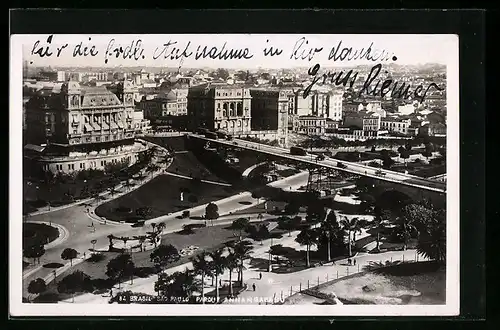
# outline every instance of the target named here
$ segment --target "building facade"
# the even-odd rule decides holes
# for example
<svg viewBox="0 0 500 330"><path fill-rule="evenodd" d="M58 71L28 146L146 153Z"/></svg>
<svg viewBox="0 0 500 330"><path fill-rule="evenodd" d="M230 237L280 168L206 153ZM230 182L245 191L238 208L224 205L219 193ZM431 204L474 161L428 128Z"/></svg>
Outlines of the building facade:
<svg viewBox="0 0 500 330"><path fill-rule="evenodd" d="M294 118L293 132L310 135L320 135L325 134L326 130L326 118L315 116L299 116Z"/></svg>
<svg viewBox="0 0 500 330"><path fill-rule="evenodd" d="M29 154L30 158L43 165L44 170L70 172L82 169L104 167L105 163L101 164L99 159L115 162L130 157L129 162L134 163L136 159L130 156L143 149L134 143L135 134L134 117L133 87L130 82L124 81L119 87L118 95L109 91L104 87L81 87L78 82L71 81L63 84L59 93L54 92L49 95L41 95L32 97L26 106L27 118L27 141L32 145L44 145L44 150L37 155ZM89 163L90 159L96 163Z"/></svg>
<svg viewBox="0 0 500 330"><path fill-rule="evenodd" d="M221 130L233 135L249 133L251 130L251 96L250 91L247 87L223 84L205 84L190 88L187 96L188 115L191 131L200 128L205 128L211 130Z"/></svg>
<svg viewBox="0 0 500 330"><path fill-rule="evenodd" d="M406 135L406 134L410 133L407 131L411 124L411 119L403 119L392 117L381 118L381 123L380 125L382 130L385 130L389 132L392 132Z"/></svg>
<svg viewBox="0 0 500 330"><path fill-rule="evenodd" d="M289 94L287 90L273 89L252 89L250 91L252 99L251 104L251 118L252 116L251 127L251 131L266 131L271 130L277 132L277 140L280 145L286 145L288 142L288 123L289 101Z"/></svg>

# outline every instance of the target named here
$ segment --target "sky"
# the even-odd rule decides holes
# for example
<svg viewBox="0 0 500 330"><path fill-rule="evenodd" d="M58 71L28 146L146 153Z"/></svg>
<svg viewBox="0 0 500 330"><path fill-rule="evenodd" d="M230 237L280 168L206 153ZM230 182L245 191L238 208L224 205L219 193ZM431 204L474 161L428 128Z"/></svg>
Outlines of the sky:
<svg viewBox="0 0 500 330"><path fill-rule="evenodd" d="M167 67L206 67L235 69L242 68L280 68L311 67L317 63L324 67L349 66L365 64L390 63L405 65L431 63L448 64L458 52L458 37L454 35L381 35L365 34L361 35L255 34L202 34L150 35L53 35L49 45L47 41L48 35L14 35L10 41L18 47L22 47L23 59L35 66L51 66L55 67L74 66L83 66L100 67L104 69L122 66ZM194 59L199 46L201 51L207 45L207 52L213 47L222 48L226 42L225 49L246 50L248 59L231 59L225 60L206 58ZM371 55L383 52L385 61L361 59L348 61L328 59L332 49L338 48L338 56L344 47L352 49L352 55L357 49L359 53L366 51L371 44ZM132 45L136 47L140 39L140 46L137 52L137 59L114 56L113 49ZM74 48L81 43L84 48L94 46L95 56L73 56ZM178 59L164 58L165 54L169 55L172 47L178 47L181 54L190 41L187 53L191 53L190 57L182 57ZM263 49L270 46L283 51L278 56L264 56ZM40 56L48 44L51 56ZM168 47L168 52L162 52L168 42L177 44ZM68 43L58 57L57 49ZM311 48L314 56L309 58Z"/></svg>

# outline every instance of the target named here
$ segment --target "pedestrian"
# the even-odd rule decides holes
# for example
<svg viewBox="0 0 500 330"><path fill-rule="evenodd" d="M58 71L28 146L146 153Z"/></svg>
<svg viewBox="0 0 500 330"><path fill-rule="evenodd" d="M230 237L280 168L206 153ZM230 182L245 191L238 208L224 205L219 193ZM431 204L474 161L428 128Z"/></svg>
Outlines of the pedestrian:
<svg viewBox="0 0 500 330"><path fill-rule="evenodd" d="M110 297L113 297L113 292L111 287L110 290Z"/></svg>
<svg viewBox="0 0 500 330"><path fill-rule="evenodd" d="M259 276L260 281L262 278L262 273L260 271Z"/></svg>
<svg viewBox="0 0 500 330"><path fill-rule="evenodd" d="M83 257L85 260L86 258L86 252L84 252Z"/></svg>
<svg viewBox="0 0 500 330"><path fill-rule="evenodd" d="M255 290L256 292L256 286L254 282L252 286L254 292Z"/></svg>
<svg viewBox="0 0 500 330"><path fill-rule="evenodd" d="M356 265L356 259L353 259L353 264Z"/></svg>
<svg viewBox="0 0 500 330"><path fill-rule="evenodd" d="M351 265L352 263L352 261L349 257L348 259L348 265Z"/></svg>
<svg viewBox="0 0 500 330"><path fill-rule="evenodd" d="M219 279L219 286L222 287L222 281L223 280Z"/></svg>

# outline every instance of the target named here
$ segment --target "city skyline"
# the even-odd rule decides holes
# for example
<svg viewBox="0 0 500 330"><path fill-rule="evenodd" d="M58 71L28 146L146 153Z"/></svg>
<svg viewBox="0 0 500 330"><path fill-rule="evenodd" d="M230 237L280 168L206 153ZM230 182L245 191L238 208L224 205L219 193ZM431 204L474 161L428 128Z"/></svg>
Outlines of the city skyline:
<svg viewBox="0 0 500 330"><path fill-rule="evenodd" d="M87 67L104 68L149 67L156 68L165 67L202 68L207 67L233 69L255 69L306 68L319 64L323 67L348 67L381 63L387 64L410 65L437 64L448 65L453 58L449 49L458 46L458 39L453 35L309 35L305 34L269 35L250 34L246 35L211 35L218 41L210 42L207 35L53 35L50 44L52 56L41 57L35 53L47 43L48 35L15 35L13 39L20 39L22 46L23 60L36 67L49 66L56 67ZM82 41L81 52L88 45L88 54L92 45L96 46L93 51L94 55L72 57L75 47ZM116 58L113 50L132 46L131 59ZM264 56L263 49L272 45L274 50L283 50L279 56ZM210 56L221 58L230 49L234 50L233 55L240 55L240 59L211 59ZM179 49L177 55L186 54L176 59L164 58L165 54L170 55L173 46ZM355 59L364 54L371 47L370 54L379 60ZM57 57L57 48L68 44ZM353 48L350 54L346 49L343 56L341 51L345 48ZM217 50L210 53L210 49L215 46ZM248 49L245 58L244 49ZM110 39L115 39L111 46ZM322 49L315 53L314 49ZM163 46L170 42L169 47ZM313 50L309 53L311 46Z"/></svg>

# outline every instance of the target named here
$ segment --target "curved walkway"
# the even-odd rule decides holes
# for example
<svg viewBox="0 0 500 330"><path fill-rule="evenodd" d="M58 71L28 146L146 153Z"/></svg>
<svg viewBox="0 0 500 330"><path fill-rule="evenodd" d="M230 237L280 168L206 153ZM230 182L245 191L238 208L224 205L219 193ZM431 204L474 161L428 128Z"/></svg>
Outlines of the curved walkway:
<svg viewBox="0 0 500 330"><path fill-rule="evenodd" d="M38 210L27 214L29 218L31 216L45 214L57 211L84 204L91 202L96 199L93 197L81 200L68 204L56 207L50 207L50 209L44 210ZM162 149L167 152L169 151L165 147L155 143L144 140L140 140L147 144L155 146ZM98 195L102 197L109 195L110 193L108 190L103 192ZM119 190L119 189L123 188L123 183L121 183L115 186L115 190ZM146 176L146 179L141 182L141 185L146 183L153 178L152 176L149 180ZM173 162L171 162L165 167L167 168ZM133 186L136 188L138 187Z"/></svg>

